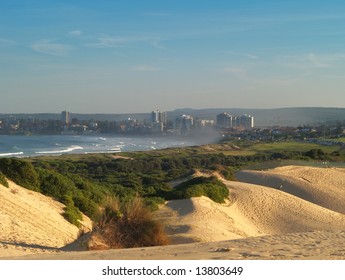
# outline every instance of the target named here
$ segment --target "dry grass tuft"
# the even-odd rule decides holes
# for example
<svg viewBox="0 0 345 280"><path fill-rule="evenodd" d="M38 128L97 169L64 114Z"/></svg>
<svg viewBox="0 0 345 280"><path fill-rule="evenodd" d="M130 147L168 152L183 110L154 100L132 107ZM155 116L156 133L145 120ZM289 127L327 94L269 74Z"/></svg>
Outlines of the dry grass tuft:
<svg viewBox="0 0 345 280"><path fill-rule="evenodd" d="M128 248L154 246L165 245L169 243L168 237L164 231L163 226L153 218L151 211L146 208L143 201L140 197L136 197L129 201L121 203L117 198L108 198L105 204L101 215L93 233L89 245L89 249L93 250L117 248Z"/></svg>

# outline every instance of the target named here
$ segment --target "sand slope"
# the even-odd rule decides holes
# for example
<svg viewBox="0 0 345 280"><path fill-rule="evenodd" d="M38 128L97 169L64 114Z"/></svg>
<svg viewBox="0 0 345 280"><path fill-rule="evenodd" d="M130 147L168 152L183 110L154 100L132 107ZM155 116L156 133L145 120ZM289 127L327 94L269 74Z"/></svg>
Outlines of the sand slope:
<svg viewBox="0 0 345 280"><path fill-rule="evenodd" d="M311 202L329 209L335 211L345 214L345 170L341 168L322 168L299 166L285 166L266 171L241 171L236 174L237 179L244 182L267 186L278 189L282 186L281 190Z"/></svg>
<svg viewBox="0 0 345 280"><path fill-rule="evenodd" d="M193 240L206 242L240 238L264 235L281 234L297 232L332 230L345 230L345 215L330 210L318 205L281 191L263 186L239 182L226 182L230 192L230 200L224 204L218 204L205 197L195 198L168 202L160 211L157 216L167 225L167 230L174 243L181 243Z"/></svg>
<svg viewBox="0 0 345 280"><path fill-rule="evenodd" d="M77 227L66 221L62 216L64 205L54 200L39 193L31 191L21 187L10 181L9 181L9 188L0 185L0 256L8 255L8 249L17 249L19 254L29 253L31 249L38 252L51 248L59 248L73 241L77 238L80 231ZM91 229L91 222L88 218L84 216L84 224L86 228Z"/></svg>

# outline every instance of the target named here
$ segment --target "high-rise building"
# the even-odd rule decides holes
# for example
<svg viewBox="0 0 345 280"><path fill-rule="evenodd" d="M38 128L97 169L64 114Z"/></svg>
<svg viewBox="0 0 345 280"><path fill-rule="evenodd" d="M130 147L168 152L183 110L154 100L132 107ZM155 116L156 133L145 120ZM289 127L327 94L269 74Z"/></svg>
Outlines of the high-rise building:
<svg viewBox="0 0 345 280"><path fill-rule="evenodd" d="M157 110L151 112L151 122L154 123L163 123L165 125L167 121L167 116L166 112L161 111Z"/></svg>
<svg viewBox="0 0 345 280"><path fill-rule="evenodd" d="M240 126L246 129L249 129L254 127L254 117L247 114L245 114L239 117L239 122Z"/></svg>
<svg viewBox="0 0 345 280"><path fill-rule="evenodd" d="M151 112L151 119L153 130L163 132L167 122L167 116L166 112L161 111L157 110Z"/></svg>
<svg viewBox="0 0 345 280"><path fill-rule="evenodd" d="M194 124L194 118L188 115L182 115L178 117L177 117L175 121L175 128L178 130L183 131L187 131L191 130Z"/></svg>
<svg viewBox="0 0 345 280"><path fill-rule="evenodd" d="M69 117L70 113L67 111L62 111L61 114L61 120L63 124L68 125L70 121L70 115Z"/></svg>
<svg viewBox="0 0 345 280"><path fill-rule="evenodd" d="M151 114L151 122L154 123L159 123L159 115L160 111L156 110L154 111L152 111Z"/></svg>
<svg viewBox="0 0 345 280"><path fill-rule="evenodd" d="M225 112L221 113L216 116L216 122L218 127L228 128L233 127L233 117L227 113Z"/></svg>

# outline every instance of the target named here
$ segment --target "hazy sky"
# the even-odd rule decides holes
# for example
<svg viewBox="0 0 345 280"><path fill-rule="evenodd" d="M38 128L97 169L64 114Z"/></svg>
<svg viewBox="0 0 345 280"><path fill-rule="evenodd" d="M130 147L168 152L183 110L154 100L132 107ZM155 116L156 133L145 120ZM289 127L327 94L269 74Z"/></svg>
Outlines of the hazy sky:
<svg viewBox="0 0 345 280"><path fill-rule="evenodd" d="M269 108L303 106L345 107L345 1L267 0L208 0L168 0L164 1L140 0L58 0L0 0L0 113L13 113L58 112L65 110L77 113L107 113L148 112L156 109L237 107L246 108Z"/></svg>

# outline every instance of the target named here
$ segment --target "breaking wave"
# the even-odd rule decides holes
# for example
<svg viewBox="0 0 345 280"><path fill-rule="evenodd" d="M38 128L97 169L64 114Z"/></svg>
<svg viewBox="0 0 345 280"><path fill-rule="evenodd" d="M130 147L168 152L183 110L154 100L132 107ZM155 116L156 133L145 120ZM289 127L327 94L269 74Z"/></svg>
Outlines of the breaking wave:
<svg viewBox="0 0 345 280"><path fill-rule="evenodd" d="M17 156L25 154L22 152L16 152L14 153L0 153L0 157L3 156L3 157L10 156Z"/></svg>
<svg viewBox="0 0 345 280"><path fill-rule="evenodd" d="M85 148L78 146L72 146L66 149L60 150L41 151L35 153L37 154L58 154L71 152L77 150L81 150Z"/></svg>

